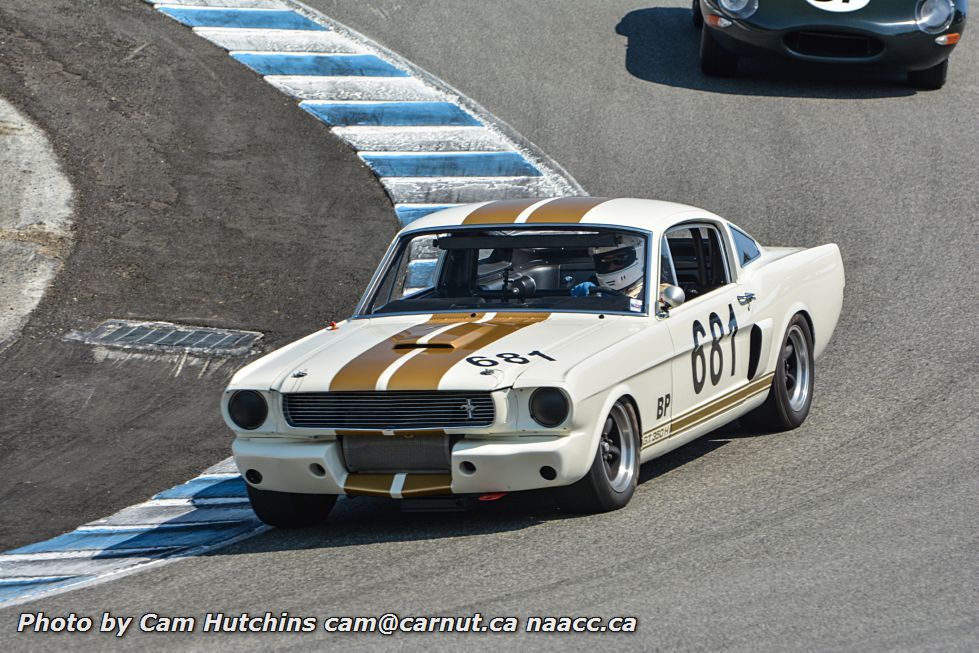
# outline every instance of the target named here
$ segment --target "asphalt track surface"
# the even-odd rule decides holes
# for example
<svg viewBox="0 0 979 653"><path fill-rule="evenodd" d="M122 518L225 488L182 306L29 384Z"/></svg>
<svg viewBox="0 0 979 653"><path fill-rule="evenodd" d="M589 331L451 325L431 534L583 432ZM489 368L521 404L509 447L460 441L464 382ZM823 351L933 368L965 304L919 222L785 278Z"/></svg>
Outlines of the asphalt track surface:
<svg viewBox="0 0 979 653"><path fill-rule="evenodd" d="M266 349L278 347L350 312L397 226L384 193L369 170L319 122L218 49L140 2L4 0L0 5L0 90L48 133L75 189L75 247L18 341L0 356L0 504L0 550L60 534L180 483L228 455L231 439L217 409L221 391L240 362L180 365L178 358L104 357L95 349L61 340L69 330L90 328L111 317L168 321L267 331Z"/></svg>
<svg viewBox="0 0 979 653"><path fill-rule="evenodd" d="M696 69L696 36L680 3L648 8L622 2L451 3L314 1L322 12L377 40L475 99L557 160L592 194L684 200L727 216L768 244L840 243L847 269L846 302L836 337L817 367L816 401L807 424L788 435L759 435L731 426L646 465L633 503L614 514L567 518L539 499L514 497L466 514L402 514L392 502L362 499L342 503L325 528L268 534L209 555L0 612L0 647L101 649L106 636L16 635L15 616L23 610L178 614L282 612L321 617L334 614L638 615L639 634L546 637L397 635L389 638L316 635L126 635L118 648L147 648L274 650L291 647L468 648L799 650L974 650L978 640L975 381L977 369L976 192L979 56L968 34L953 56L946 90L915 94L893 77L750 61L738 80L706 80ZM384 223L384 200L375 182L318 133L313 157L309 130L319 129L258 81L203 42L140 7L123 5L117 21L104 12L88 29L157 34L156 47L172 47L162 71L168 90L120 80L124 92L158 94L172 112L200 116L200 101L221 101L241 112L222 121L246 150L267 124L280 120L282 129L257 153L289 162L262 170L284 176L299 151L320 165L332 150L352 200L321 188L362 229ZM160 300L155 276L125 283L105 273L91 229L120 230L111 243L147 251L126 239L126 211L106 217L103 194L78 216L78 246L68 265L144 299L133 312L197 315L202 302L223 293L243 306L224 320L264 318L297 305L257 290L248 296L265 309L251 314L232 285ZM196 387L177 382L160 389L159 415L208 416L209 422L179 436L182 446L201 448L180 453L144 488L147 476L99 487L123 504L181 479L179 473L220 458L227 447L201 393L221 386L217 378ZM110 3L64 3L78 7L69 27L25 1L0 8L0 24L26 33L25 47L66 59L64 30L80 30L89 11L109 12ZM81 122L38 110L40 91L10 91L11 67L0 64L4 92L50 132L77 184L88 157L103 156L93 143L72 141ZM39 338L120 302L92 296L88 315L65 307L72 275L63 273L28 332ZM158 141L175 179L192 179L215 155L215 143L189 139ZM49 514L72 510L97 496L76 477L69 498L47 495ZM22 342L6 353L2 365L43 370L45 353ZM114 192L142 203L161 171L124 177ZM310 329L320 309L272 320L282 338ZM126 433L91 434L78 453L103 451ZM230 256L207 262L261 278L267 271ZM250 237L296 247L297 237L267 227ZM28 509L7 528L12 540L33 527ZM199 93L187 79L190 71L222 93ZM31 452L5 429L2 444L26 457ZM253 202L266 201L276 184L250 191ZM202 219L186 225L195 234L211 225ZM59 354L71 362L84 363L84 353ZM4 496L5 521L17 502ZM108 68L104 85L125 70Z"/></svg>

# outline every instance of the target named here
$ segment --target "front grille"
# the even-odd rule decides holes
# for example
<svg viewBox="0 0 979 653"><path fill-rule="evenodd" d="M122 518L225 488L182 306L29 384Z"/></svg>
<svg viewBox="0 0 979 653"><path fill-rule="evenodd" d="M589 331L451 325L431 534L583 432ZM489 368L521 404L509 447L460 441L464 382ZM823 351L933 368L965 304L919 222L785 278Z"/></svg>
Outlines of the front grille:
<svg viewBox="0 0 979 653"><path fill-rule="evenodd" d="M868 36L853 34L825 32L799 31L787 34L784 43L789 49L802 55L835 58L865 58L875 56L883 51L884 45L880 40Z"/></svg>
<svg viewBox="0 0 979 653"><path fill-rule="evenodd" d="M384 391L372 392L291 393L283 395L283 414L288 424L294 427L344 429L409 429L479 427L491 425L495 418L495 407L490 393L457 391L435 392L413 391Z"/></svg>
<svg viewBox="0 0 979 653"><path fill-rule="evenodd" d="M410 437L390 436L351 435L340 438L345 466L348 471L358 473L449 473L451 466L451 446L450 437L445 435L419 435Z"/></svg>

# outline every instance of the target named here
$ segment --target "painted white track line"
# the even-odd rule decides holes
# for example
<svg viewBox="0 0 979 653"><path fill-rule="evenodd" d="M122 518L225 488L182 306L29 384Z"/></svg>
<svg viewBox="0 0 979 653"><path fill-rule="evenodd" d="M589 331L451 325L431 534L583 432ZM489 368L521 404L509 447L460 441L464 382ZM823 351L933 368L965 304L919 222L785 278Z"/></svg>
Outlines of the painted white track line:
<svg viewBox="0 0 979 653"><path fill-rule="evenodd" d="M456 204L501 199L586 194L562 168L500 120L444 82L369 39L295 0L144 0L169 17L191 27L201 37L228 51L230 56L259 73L268 83L297 100L299 106L325 123L337 137L350 145L377 176L391 199L399 219L405 224L432 211ZM267 530L250 509L243 481L229 458L198 477L108 517L84 525L70 533L0 554L0 606L11 605L115 578L183 557L198 555Z"/></svg>

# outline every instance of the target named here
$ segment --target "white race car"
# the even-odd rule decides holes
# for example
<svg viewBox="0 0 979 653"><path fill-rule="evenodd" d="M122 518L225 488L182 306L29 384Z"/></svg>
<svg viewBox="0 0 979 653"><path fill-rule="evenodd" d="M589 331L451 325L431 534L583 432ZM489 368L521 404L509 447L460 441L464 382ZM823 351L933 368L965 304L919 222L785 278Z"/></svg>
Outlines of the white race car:
<svg viewBox="0 0 979 653"><path fill-rule="evenodd" d="M587 513L624 507L635 491L640 465L739 417L751 429L784 430L799 426L807 417L813 397L814 362L829 342L841 310L845 274L836 244L806 249L761 246L744 231L716 215L690 206L648 200L569 197L502 201L448 208L413 222L397 235L352 316L252 362L236 373L223 396L222 413L236 436L232 449L257 516L273 526L303 526L323 521L339 495L369 495L401 499L457 495L480 496L542 488L561 488L557 495L568 509Z"/></svg>

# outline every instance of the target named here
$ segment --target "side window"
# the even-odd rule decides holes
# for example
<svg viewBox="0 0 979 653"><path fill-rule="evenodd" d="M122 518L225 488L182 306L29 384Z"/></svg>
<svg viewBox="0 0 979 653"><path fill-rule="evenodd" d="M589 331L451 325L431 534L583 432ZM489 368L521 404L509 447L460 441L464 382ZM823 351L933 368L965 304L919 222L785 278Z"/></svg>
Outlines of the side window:
<svg viewBox="0 0 979 653"><path fill-rule="evenodd" d="M674 228L667 232L666 239L673 262L677 283L689 298L705 294L730 282L725 263L724 251L719 232L715 227L708 225L691 225Z"/></svg>
<svg viewBox="0 0 979 653"><path fill-rule="evenodd" d="M742 267L761 255L756 242L749 235L731 225L730 230L734 241L737 257L739 263Z"/></svg>

